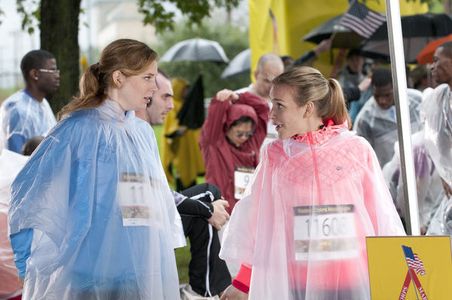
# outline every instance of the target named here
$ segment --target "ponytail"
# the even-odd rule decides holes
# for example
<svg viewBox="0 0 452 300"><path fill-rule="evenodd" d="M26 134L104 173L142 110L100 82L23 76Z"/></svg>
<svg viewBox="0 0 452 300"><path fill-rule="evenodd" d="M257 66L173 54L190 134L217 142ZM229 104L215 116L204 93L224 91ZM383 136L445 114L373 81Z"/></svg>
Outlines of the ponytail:
<svg viewBox="0 0 452 300"><path fill-rule="evenodd" d="M345 100L342 89L340 85L336 79L330 78L328 79L329 93L329 103L327 111L324 116L321 116L325 119L332 119L335 124L341 124L347 122L349 128L351 128L351 121L345 102Z"/></svg>
<svg viewBox="0 0 452 300"><path fill-rule="evenodd" d="M73 97L73 100L59 111L57 116L59 120L69 113L83 109L99 107L106 98L105 89L106 85L105 80L105 74L100 71L99 63L97 63L92 65L85 71L80 80L79 84L79 88L80 92L78 96Z"/></svg>

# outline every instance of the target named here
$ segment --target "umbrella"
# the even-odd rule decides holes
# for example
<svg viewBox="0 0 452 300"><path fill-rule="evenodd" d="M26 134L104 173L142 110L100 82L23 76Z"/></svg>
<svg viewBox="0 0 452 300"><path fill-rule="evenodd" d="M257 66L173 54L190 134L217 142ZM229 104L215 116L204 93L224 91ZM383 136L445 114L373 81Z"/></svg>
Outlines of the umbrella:
<svg viewBox="0 0 452 300"><path fill-rule="evenodd" d="M204 93L203 80L202 75L199 75L194 84L192 85L184 98L183 104L177 116L180 125L183 125L191 129L201 128L203 124L205 115L204 106Z"/></svg>
<svg viewBox="0 0 452 300"><path fill-rule="evenodd" d="M416 61L416 57L425 46L427 44L434 39L450 34L452 31L452 19L446 14L419 14L417 15L405 16L401 18L402 26L404 50L405 54L405 60L410 63ZM370 38L361 49L366 52L378 54L389 57L389 45L386 22L370 37Z"/></svg>
<svg viewBox="0 0 452 300"><path fill-rule="evenodd" d="M405 16L401 16L401 21L403 37L405 38L422 37L422 38L429 37L441 37L450 34L452 30L452 20L450 16L446 14L437 14L427 13L425 14L421 14ZM370 38L370 40L388 40L387 24L386 22L382 24Z"/></svg>
<svg viewBox="0 0 452 300"><path fill-rule="evenodd" d="M162 57L160 61L164 62L185 61L209 61L226 63L229 61L222 47L218 42L199 38L190 39L179 42L170 48Z"/></svg>
<svg viewBox="0 0 452 300"><path fill-rule="evenodd" d="M443 43L452 41L452 34L449 35L444 37L433 41L427 44L420 52L416 57L417 61L419 64L423 64L432 63L433 59L434 51L435 53L436 48L443 44Z"/></svg>
<svg viewBox="0 0 452 300"><path fill-rule="evenodd" d="M221 78L225 78L243 73L248 72L250 71L251 67L251 51L250 49L246 49L241 52L234 57L223 72L221 76Z"/></svg>
<svg viewBox="0 0 452 300"><path fill-rule="evenodd" d="M362 37L353 31L339 24L343 15L339 15L332 18L327 21L316 27L303 37L303 40L306 41L318 44L322 41L331 37L334 32L334 38L332 43L332 47L337 48L357 48L361 44L365 37Z"/></svg>

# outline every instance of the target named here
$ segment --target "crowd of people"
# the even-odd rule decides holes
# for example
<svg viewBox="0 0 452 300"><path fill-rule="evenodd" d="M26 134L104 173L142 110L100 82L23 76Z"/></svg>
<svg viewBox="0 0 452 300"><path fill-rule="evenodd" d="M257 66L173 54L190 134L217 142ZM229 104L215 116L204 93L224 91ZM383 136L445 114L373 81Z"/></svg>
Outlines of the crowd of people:
<svg viewBox="0 0 452 300"><path fill-rule="evenodd" d="M348 53L346 65L336 80L309 66L316 57L332 45L329 40L297 59L284 61L276 54L266 54L259 58L252 85L235 91L221 89L210 101L205 121L200 129L188 128L177 121L183 102L200 95L198 87L180 78L171 78L158 68L158 54L143 42L120 38L103 49L98 62L90 66L81 77L79 93L58 113L58 123L47 99L58 89L60 76L55 57L45 50L34 50L24 56L20 64L26 88L5 99L0 109L0 299L180 299L310 299L321 300L370 299L365 238L369 236L403 236L405 215L397 140L397 122L391 71L381 66L371 67L366 75L362 54L354 49ZM430 81L417 80L407 92L410 114L422 234L452 234L452 126L451 122L452 46L450 42L439 46L435 52ZM174 248L185 247L187 237L190 243L189 284L180 290ZM166 131L163 136L164 154L161 160L153 127L163 123ZM205 172L205 183L197 184L197 176Z"/></svg>

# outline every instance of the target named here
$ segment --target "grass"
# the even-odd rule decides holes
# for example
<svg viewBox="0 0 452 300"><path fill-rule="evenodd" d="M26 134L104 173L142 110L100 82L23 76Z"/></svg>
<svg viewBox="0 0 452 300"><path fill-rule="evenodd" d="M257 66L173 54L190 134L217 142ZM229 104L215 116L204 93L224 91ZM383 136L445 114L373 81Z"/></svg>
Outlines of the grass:
<svg viewBox="0 0 452 300"><path fill-rule="evenodd" d="M175 250L176 260L179 278L180 283L189 283L188 274L188 267L191 256L189 248L191 248L187 239L187 246ZM160 155L162 158L162 136L163 128L160 124L156 126L153 126L157 141Z"/></svg>
<svg viewBox="0 0 452 300"><path fill-rule="evenodd" d="M187 246L175 250L176 259L177 267L179 278L179 282L182 283L187 283L189 282L188 271L188 266L191 258L189 241L187 239Z"/></svg>

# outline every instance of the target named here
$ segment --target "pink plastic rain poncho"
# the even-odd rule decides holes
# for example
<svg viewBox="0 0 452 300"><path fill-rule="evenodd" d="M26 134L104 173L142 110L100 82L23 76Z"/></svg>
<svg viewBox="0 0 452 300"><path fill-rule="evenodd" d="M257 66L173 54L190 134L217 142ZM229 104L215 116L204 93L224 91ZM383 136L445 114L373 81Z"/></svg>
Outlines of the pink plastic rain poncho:
<svg viewBox="0 0 452 300"><path fill-rule="evenodd" d="M384 181L378 161L368 142L349 131L344 124L337 126L329 126L293 139L275 141L263 150L262 160L257 169L254 180L243 199L237 204L225 234L220 255L227 261L233 261L253 266L248 299L309 299L321 300L354 299L364 300L370 298L365 237L379 235L404 235L404 231Z"/></svg>
<svg viewBox="0 0 452 300"><path fill-rule="evenodd" d="M0 299L7 299L15 296L21 293L22 287L18 276L18 272L14 263L13 254L8 236L8 224L7 220L8 216L9 204L11 197L10 187L16 175L27 161L27 157L15 153L4 148L2 152L1 146L2 142L0 136Z"/></svg>

